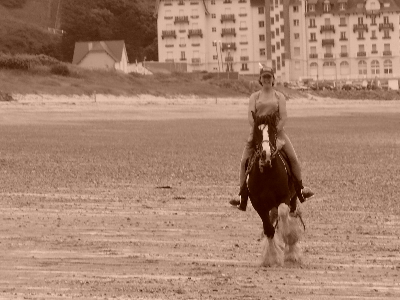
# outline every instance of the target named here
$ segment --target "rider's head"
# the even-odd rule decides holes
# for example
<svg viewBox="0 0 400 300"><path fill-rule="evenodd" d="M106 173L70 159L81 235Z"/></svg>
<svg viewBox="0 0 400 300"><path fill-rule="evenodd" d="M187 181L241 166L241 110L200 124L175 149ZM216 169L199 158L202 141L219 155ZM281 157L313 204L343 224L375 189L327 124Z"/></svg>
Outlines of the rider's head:
<svg viewBox="0 0 400 300"><path fill-rule="evenodd" d="M261 86L263 85L262 82L262 77L266 76L266 77L270 76L272 79L272 86L274 86L275 77L274 76L274 71L273 69L269 67L264 66L260 69L260 73L259 82Z"/></svg>

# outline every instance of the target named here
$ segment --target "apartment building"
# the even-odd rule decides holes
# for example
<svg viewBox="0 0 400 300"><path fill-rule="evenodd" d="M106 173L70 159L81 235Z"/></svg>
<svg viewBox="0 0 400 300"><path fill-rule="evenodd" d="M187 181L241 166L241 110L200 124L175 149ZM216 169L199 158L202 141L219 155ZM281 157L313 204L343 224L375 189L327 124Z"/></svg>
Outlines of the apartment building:
<svg viewBox="0 0 400 300"><path fill-rule="evenodd" d="M312 78L316 80L350 80L400 77L400 49L399 44L400 0L157 0L156 9L158 18L159 62L186 62L189 72L197 71L220 72L233 71L242 74L258 74L260 63L274 67L277 79L281 81L293 81L305 78Z"/></svg>
<svg viewBox="0 0 400 300"><path fill-rule="evenodd" d="M272 65L267 56L267 27L269 28L270 20L266 13L265 0L162 0L157 2L156 6L158 22L159 62L187 62L189 72L204 70L210 72L220 72L233 71L242 74L259 74L259 63Z"/></svg>
<svg viewBox="0 0 400 300"><path fill-rule="evenodd" d="M294 49L291 64L291 80L301 77L309 77L320 80L359 80L379 78L387 79L400 76L399 68L400 64L399 29L400 1L396 0L308 0L304 2L304 19L305 23L303 36L304 40L299 42L306 51L299 53L298 49Z"/></svg>

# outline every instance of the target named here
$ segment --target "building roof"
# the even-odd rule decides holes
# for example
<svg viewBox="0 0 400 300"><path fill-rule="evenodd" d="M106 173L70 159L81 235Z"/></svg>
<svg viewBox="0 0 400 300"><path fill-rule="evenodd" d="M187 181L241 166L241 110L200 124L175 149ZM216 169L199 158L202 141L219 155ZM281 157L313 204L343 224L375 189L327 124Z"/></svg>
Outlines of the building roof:
<svg viewBox="0 0 400 300"><path fill-rule="evenodd" d="M321 15L325 12L323 12L324 3L329 2L332 8L331 11L332 14L349 14L358 13L360 14L368 12L365 7L366 0L308 0L308 4L315 4L315 12L307 12L306 15ZM386 12L400 12L400 0L381 0L377 1L381 4L379 11L381 13ZM347 3L346 10L341 12L339 9L339 3ZM383 3L390 3L389 7L384 7Z"/></svg>
<svg viewBox="0 0 400 300"><path fill-rule="evenodd" d="M156 0L154 15L155 16L157 16L158 15L159 7L161 0ZM205 10L205 14L208 15L209 13L205 0L202 0Z"/></svg>
<svg viewBox="0 0 400 300"><path fill-rule="evenodd" d="M265 6L265 1L263 0L250 0L250 5L253 6L259 7L260 6Z"/></svg>
<svg viewBox="0 0 400 300"><path fill-rule="evenodd" d="M100 41L78 42L75 43L75 47L73 59L72 64L79 64L89 53L98 52L105 52L117 62L121 61L125 44L123 40L116 41Z"/></svg>

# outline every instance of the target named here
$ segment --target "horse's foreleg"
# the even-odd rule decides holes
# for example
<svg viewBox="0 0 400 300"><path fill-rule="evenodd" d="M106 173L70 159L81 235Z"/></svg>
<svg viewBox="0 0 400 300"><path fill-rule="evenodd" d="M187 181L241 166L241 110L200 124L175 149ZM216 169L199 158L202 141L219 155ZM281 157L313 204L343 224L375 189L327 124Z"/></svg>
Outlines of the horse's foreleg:
<svg viewBox="0 0 400 300"><path fill-rule="evenodd" d="M263 205L259 205L259 203L256 203L252 201L253 206L259 215L263 223L263 227L264 233L268 238L273 238L275 233L275 229L272 224L270 219L269 212Z"/></svg>

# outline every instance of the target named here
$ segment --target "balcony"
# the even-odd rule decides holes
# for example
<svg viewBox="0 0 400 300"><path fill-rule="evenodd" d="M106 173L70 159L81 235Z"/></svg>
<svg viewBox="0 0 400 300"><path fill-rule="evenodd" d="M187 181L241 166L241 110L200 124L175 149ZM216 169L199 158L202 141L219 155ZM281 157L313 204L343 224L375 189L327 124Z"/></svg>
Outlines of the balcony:
<svg viewBox="0 0 400 300"><path fill-rule="evenodd" d="M234 51L236 50L236 46L235 42L231 42L229 43L222 43L222 48L221 46L222 51L229 50L234 50Z"/></svg>
<svg viewBox="0 0 400 300"><path fill-rule="evenodd" d="M340 41L348 41L348 38L344 37L339 38Z"/></svg>
<svg viewBox="0 0 400 300"><path fill-rule="evenodd" d="M174 30L163 30L162 33L162 39L167 38L176 38L176 31Z"/></svg>
<svg viewBox="0 0 400 300"><path fill-rule="evenodd" d="M222 30L221 37L228 36L228 35L232 35L236 37L236 35L235 28L223 28Z"/></svg>
<svg viewBox="0 0 400 300"><path fill-rule="evenodd" d="M173 63L174 61L174 59L166 59L165 62L169 63Z"/></svg>
<svg viewBox="0 0 400 300"><path fill-rule="evenodd" d="M322 25L320 29L320 33L332 31L334 33L335 33L335 29L334 25Z"/></svg>
<svg viewBox="0 0 400 300"><path fill-rule="evenodd" d="M366 24L354 24L353 27L353 32L360 31L364 31L368 32L368 25Z"/></svg>
<svg viewBox="0 0 400 300"><path fill-rule="evenodd" d="M202 30L200 29L190 29L188 33L188 38L195 36L198 36L202 38L203 37Z"/></svg>
<svg viewBox="0 0 400 300"><path fill-rule="evenodd" d="M324 53L324 58L333 58L333 54L331 53Z"/></svg>
<svg viewBox="0 0 400 300"><path fill-rule="evenodd" d="M365 57L366 55L366 51L359 51L358 53L357 51L357 56L360 57Z"/></svg>
<svg viewBox="0 0 400 300"><path fill-rule="evenodd" d="M233 14L224 14L222 15L221 16L221 23L226 22L227 22L231 21L235 23L235 15Z"/></svg>
<svg viewBox="0 0 400 300"><path fill-rule="evenodd" d="M372 49L371 54L378 54L378 51L377 50L373 50Z"/></svg>
<svg viewBox="0 0 400 300"><path fill-rule="evenodd" d="M341 54L340 52L340 57L348 57L348 53L346 52L342 52Z"/></svg>
<svg viewBox="0 0 400 300"><path fill-rule="evenodd" d="M334 46L334 39L322 39L322 44L323 48L325 46L330 46L328 45Z"/></svg>
<svg viewBox="0 0 400 300"><path fill-rule="evenodd" d="M185 23L189 24L189 20L188 16L176 16L174 22L174 24L180 24Z"/></svg>
<svg viewBox="0 0 400 300"><path fill-rule="evenodd" d="M201 61L200 58L192 58L191 62L192 60L192 64L200 64Z"/></svg>
<svg viewBox="0 0 400 300"><path fill-rule="evenodd" d="M318 58L318 54L316 53L311 53L310 55L309 53L309 58L314 59Z"/></svg>
<svg viewBox="0 0 400 300"><path fill-rule="evenodd" d="M388 50L384 51L383 52L383 56L392 56L392 51Z"/></svg>
<svg viewBox="0 0 400 300"><path fill-rule="evenodd" d="M379 26L379 31L387 29L392 29L390 30L394 31L394 27L393 23L380 23Z"/></svg>
<svg viewBox="0 0 400 300"><path fill-rule="evenodd" d="M225 61L228 62L233 62L233 57L231 56L227 56L226 58L225 56Z"/></svg>
<svg viewBox="0 0 400 300"><path fill-rule="evenodd" d="M240 59L240 61L249 61L249 56L241 56Z"/></svg>

